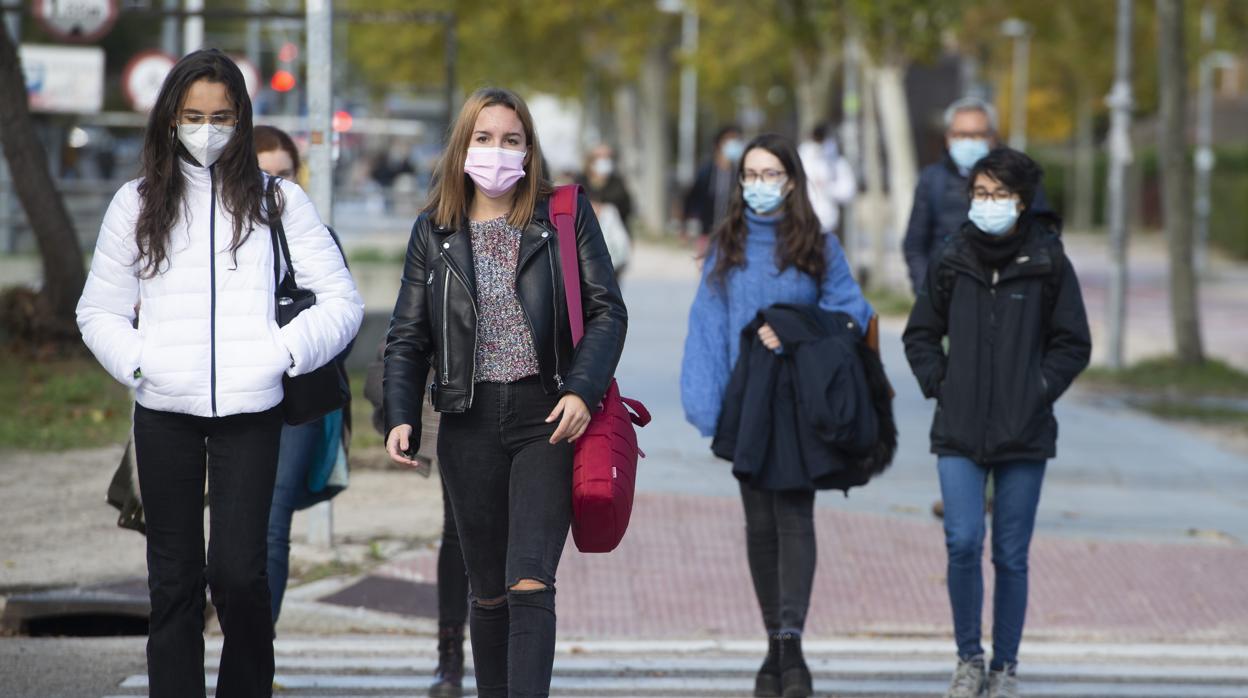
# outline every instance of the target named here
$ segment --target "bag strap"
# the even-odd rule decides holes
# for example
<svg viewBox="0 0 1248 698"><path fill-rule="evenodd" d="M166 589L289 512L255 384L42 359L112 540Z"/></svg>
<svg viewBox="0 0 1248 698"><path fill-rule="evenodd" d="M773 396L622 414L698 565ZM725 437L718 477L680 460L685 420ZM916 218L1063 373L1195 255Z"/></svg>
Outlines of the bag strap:
<svg viewBox="0 0 1248 698"><path fill-rule="evenodd" d="M576 241L577 198L581 190L581 185L573 184L557 187L550 201L550 215L556 227L568 314L571 329L573 346L578 345L584 334L584 319L581 295L580 275Z"/></svg>
<svg viewBox="0 0 1248 698"><path fill-rule="evenodd" d="M283 225L280 216L273 217L272 212L277 211L276 198L276 189L278 178L269 176L266 190L266 203L270 218L269 224L274 250L275 283L281 285L280 268L278 259L279 247L281 256L285 261L287 270L292 282L295 282L296 276Z"/></svg>

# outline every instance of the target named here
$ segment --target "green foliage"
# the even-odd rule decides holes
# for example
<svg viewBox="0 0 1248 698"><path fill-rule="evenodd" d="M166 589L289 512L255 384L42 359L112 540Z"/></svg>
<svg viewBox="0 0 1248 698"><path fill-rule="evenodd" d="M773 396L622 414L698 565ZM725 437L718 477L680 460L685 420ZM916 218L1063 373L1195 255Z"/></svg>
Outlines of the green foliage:
<svg viewBox="0 0 1248 698"><path fill-rule="evenodd" d="M105 446L124 442L128 435L131 421L131 404L128 391L116 382L91 358L79 356L64 358L39 358L3 349L0 353L0 449L16 449L53 452L73 449Z"/></svg>
<svg viewBox="0 0 1248 698"><path fill-rule="evenodd" d="M1081 376L1080 381L1097 385L1144 392L1157 392L1189 397L1219 396L1240 397L1248 394L1248 373L1216 359L1209 359L1198 365L1181 364L1176 358L1167 356L1141 361L1119 371L1098 367L1090 368Z"/></svg>

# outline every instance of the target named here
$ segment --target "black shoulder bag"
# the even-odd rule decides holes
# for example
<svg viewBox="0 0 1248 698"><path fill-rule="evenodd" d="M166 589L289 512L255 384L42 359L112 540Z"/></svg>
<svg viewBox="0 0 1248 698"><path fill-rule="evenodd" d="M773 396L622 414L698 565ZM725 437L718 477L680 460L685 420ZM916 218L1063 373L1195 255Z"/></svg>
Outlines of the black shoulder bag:
<svg viewBox="0 0 1248 698"><path fill-rule="evenodd" d="M313 371L294 377L283 374L284 399L282 405L285 423L292 425L305 424L345 407L350 399L350 388L344 364L338 357ZM281 218L270 213L270 227L273 255L275 286L276 321L279 326L286 326L299 314L316 303L315 293L309 289L298 286L288 245ZM277 211L275 192L277 178L270 178L266 190L268 212ZM281 276L280 259L285 260L287 271L285 277Z"/></svg>

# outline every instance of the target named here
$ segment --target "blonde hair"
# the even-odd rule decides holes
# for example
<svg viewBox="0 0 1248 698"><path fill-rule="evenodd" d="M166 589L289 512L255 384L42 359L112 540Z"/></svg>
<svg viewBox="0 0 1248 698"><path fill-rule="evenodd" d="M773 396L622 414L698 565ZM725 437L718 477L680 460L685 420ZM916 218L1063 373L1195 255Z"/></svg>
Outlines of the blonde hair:
<svg viewBox="0 0 1248 698"><path fill-rule="evenodd" d="M522 124L528 146L524 166L526 175L515 186L513 208L508 215L508 225L523 229L530 222L539 196L549 196L552 190L545 177L541 152L532 117L524 101L513 92L500 88L481 88L468 97L450 130L444 151L437 166L426 209L436 225L449 228L457 226L466 215L471 196L475 193L475 187L464 170L466 155L480 111L491 106L504 106L513 110Z"/></svg>

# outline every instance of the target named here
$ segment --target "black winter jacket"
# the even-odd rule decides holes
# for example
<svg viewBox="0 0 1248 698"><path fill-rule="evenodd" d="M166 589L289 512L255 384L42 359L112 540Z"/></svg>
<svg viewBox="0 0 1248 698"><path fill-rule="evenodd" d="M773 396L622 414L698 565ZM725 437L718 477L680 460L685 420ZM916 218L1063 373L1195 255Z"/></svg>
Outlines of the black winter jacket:
<svg viewBox="0 0 1248 698"><path fill-rule="evenodd" d="M912 209L903 242L903 251L914 293L918 294L930 262L942 245L955 236L968 220L970 202L967 189L968 179L959 172L949 155L945 153L940 161L922 169L913 199ZM1049 206L1041 186L1029 208L1037 214L1049 211Z"/></svg>
<svg viewBox="0 0 1248 698"><path fill-rule="evenodd" d="M475 275L470 233L466 219L455 229L435 225L427 212L421 214L414 224L407 251L402 282L388 332L383 381L386 433L398 425L409 424L419 434L420 408L431 363L434 370L430 397L435 411L461 413L471 407L474 391L477 318ZM584 317L584 337L573 352L556 228L549 213L549 198L541 199L520 241L516 287L518 298L532 332L542 383L548 394L576 394L596 412L622 353L628 318L601 229L583 192L577 199L576 233Z"/></svg>
<svg viewBox="0 0 1248 698"><path fill-rule="evenodd" d="M777 304L761 312L740 334L741 352L727 387L712 449L714 454L732 462L734 476L756 489L778 491L824 489L842 489L862 485L889 465L896 447L896 429L892 414L891 391L877 354L866 345L861 328L846 314L825 311L817 307ZM780 355L766 348L756 334L764 322L772 327L783 345Z"/></svg>
<svg viewBox="0 0 1248 698"><path fill-rule="evenodd" d="M903 338L908 361L925 397L938 399L931 432L931 451L939 455L961 455L982 464L1020 459L1041 460L1056 456L1057 425L1051 406L1088 364L1091 351L1090 334L1078 280L1060 241L1060 221L1049 213L1024 216L1022 234L1029 236L1014 259L997 272L985 270L966 239L969 223L933 260L911 312ZM941 343L948 336L948 354Z"/></svg>

